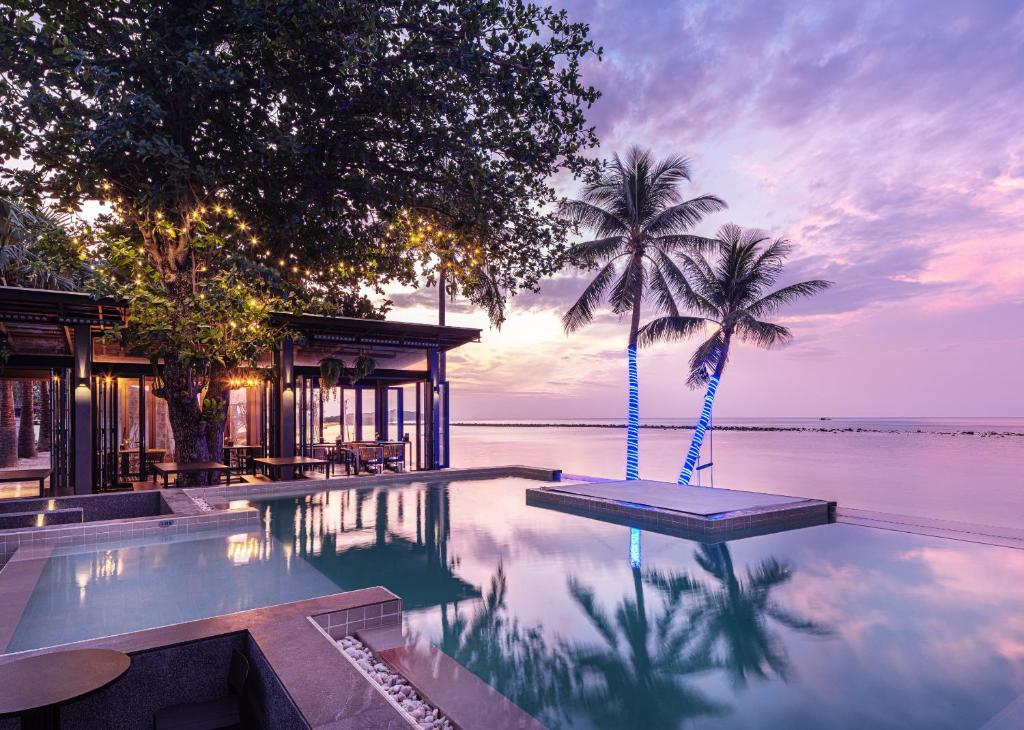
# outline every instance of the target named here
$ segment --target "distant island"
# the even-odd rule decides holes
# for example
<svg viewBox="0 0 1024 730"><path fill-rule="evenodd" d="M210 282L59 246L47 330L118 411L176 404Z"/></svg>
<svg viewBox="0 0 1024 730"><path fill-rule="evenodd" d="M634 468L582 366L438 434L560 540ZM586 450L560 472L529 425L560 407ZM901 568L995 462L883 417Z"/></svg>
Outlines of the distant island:
<svg viewBox="0 0 1024 730"><path fill-rule="evenodd" d="M921 429L894 429L851 427L764 426L754 425L716 425L714 430L741 432L794 432L839 433L917 434L953 436L1010 437L1024 437L1024 432L961 430L940 431ZM451 426L497 427L504 428L588 428L621 429L627 428L625 423L588 423L582 422L570 423L482 422L463 421L452 422ZM691 424L641 424L640 429L693 431L695 425Z"/></svg>

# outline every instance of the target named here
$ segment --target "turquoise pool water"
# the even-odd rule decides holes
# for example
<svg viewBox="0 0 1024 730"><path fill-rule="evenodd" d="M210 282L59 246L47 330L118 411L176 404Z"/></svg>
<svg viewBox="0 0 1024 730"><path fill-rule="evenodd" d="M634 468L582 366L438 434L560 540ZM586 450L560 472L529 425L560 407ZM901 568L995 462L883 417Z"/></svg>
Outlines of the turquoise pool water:
<svg viewBox="0 0 1024 730"><path fill-rule="evenodd" d="M840 524L745 539L713 547L643 531L639 566L630 565L628 528L524 505L523 488L537 483L505 479L340 490L260 503L264 528L260 533L211 535L195 540L109 546L99 551L52 556L14 639L24 649L382 583L405 598L407 629L436 644L546 725L558 728L980 728L1024 691L1024 552Z"/></svg>

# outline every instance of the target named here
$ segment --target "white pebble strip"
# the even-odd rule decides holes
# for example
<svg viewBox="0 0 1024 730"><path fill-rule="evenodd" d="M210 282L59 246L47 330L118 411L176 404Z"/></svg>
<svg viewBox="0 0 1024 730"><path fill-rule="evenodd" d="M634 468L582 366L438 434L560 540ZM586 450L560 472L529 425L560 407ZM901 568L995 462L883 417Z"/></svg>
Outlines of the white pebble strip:
<svg viewBox="0 0 1024 730"><path fill-rule="evenodd" d="M344 651L367 677L381 686L384 690L421 728L433 730L454 730L454 726L437 708L422 700L405 678L395 672L387 665L376 660L371 651L355 638L347 635L338 642Z"/></svg>

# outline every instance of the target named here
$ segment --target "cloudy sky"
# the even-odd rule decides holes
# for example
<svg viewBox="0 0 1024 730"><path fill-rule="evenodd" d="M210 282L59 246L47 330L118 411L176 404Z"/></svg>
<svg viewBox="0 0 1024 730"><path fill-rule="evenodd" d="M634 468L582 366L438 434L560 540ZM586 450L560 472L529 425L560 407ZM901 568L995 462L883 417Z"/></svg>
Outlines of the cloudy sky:
<svg viewBox="0 0 1024 730"><path fill-rule="evenodd" d="M742 347L733 354L715 409L723 416L1024 416L1024 4L998 0L778 1L564 0L570 15L589 23L605 57L586 66L585 77L604 93L590 113L606 156L634 144L691 157L695 175L685 194L715 193L729 202L729 210L708 219L700 232L708 234L728 220L788 237L798 245L790 277L822 276L837 282L833 290L788 312L784 320L796 336L790 347L769 353ZM502 331L486 329L486 318L456 302L448 322L485 327L483 341L449 356L456 418L621 417L624 413L626 323L608 313L573 337L564 336L558 319L586 284L585 274L569 272L545 283L539 295L517 297ZM641 397L645 417L690 416L701 398L683 386L688 344L662 345L640 353ZM435 291L398 295L395 319L432 320Z"/></svg>

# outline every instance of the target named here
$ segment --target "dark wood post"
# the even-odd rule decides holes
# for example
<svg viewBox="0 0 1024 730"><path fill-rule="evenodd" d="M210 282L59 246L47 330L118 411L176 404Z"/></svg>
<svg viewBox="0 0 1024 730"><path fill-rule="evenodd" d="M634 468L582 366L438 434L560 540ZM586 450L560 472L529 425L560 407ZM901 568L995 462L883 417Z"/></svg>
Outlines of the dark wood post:
<svg viewBox="0 0 1024 730"><path fill-rule="evenodd" d="M93 490L94 462L95 458L93 432L94 428L92 386L92 344L91 329L89 325L74 325L73 342L72 396L73 400L71 438L72 446L71 450L73 462L72 472L74 494L90 494Z"/></svg>

